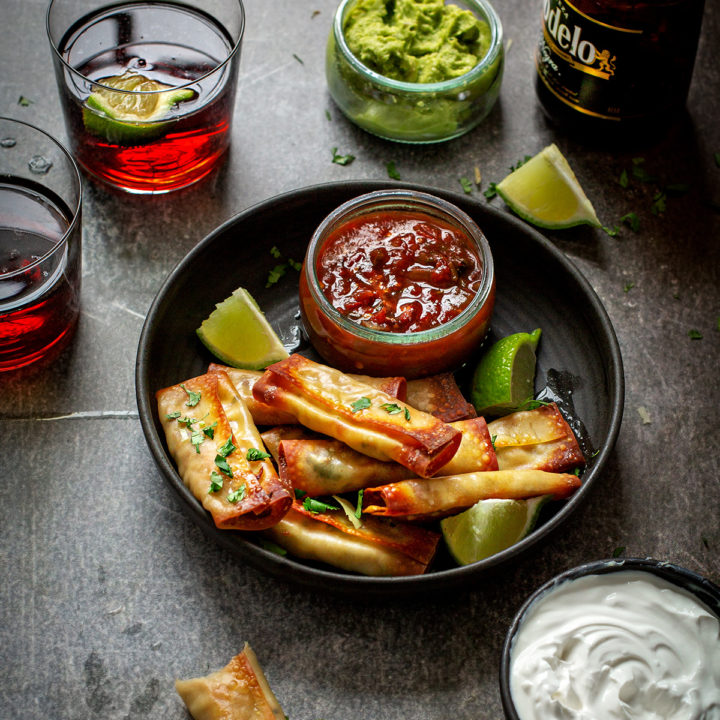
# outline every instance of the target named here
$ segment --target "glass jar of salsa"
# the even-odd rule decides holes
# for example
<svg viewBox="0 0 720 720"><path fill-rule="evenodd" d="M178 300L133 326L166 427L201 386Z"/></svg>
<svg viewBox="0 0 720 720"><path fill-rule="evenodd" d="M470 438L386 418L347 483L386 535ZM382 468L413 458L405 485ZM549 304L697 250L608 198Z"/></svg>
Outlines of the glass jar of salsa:
<svg viewBox="0 0 720 720"><path fill-rule="evenodd" d="M300 276L300 307L304 325L316 350L327 362L343 370L376 375L399 375L410 378L457 369L477 349L488 331L495 295L494 267L489 244L479 227L465 212L441 198L411 190L385 190L364 194L340 206L321 223L311 239Z"/></svg>

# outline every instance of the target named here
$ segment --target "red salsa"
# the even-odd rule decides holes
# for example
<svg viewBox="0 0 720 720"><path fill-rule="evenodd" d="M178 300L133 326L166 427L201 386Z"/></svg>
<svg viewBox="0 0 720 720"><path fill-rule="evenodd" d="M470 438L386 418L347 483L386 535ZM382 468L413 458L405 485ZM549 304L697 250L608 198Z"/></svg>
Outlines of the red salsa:
<svg viewBox="0 0 720 720"><path fill-rule="evenodd" d="M319 254L316 268L320 289L331 304L343 315L353 322L376 330L400 333L418 332L446 324L462 312L471 302L481 287L483 275L482 262L471 241L461 229L425 214L411 211L380 211L350 220L333 231L328 237Z"/></svg>

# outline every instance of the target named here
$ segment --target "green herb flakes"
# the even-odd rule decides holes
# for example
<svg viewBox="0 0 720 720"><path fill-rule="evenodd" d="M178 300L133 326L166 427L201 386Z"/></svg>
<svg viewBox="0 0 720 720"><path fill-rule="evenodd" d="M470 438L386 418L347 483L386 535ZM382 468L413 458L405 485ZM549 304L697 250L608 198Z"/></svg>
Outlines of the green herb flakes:
<svg viewBox="0 0 720 720"><path fill-rule="evenodd" d="M396 414L401 413L403 409L398 404L394 403L385 403L380 406L384 410L389 414Z"/></svg>
<svg viewBox="0 0 720 720"><path fill-rule="evenodd" d="M493 449L494 450L496 450L495 443L497 439L497 434L491 435L491 438L490 438Z"/></svg>
<svg viewBox="0 0 720 720"><path fill-rule="evenodd" d="M524 159L519 160L514 166L510 166L510 171L513 172L518 169L532 158L532 156L526 154L523 158Z"/></svg>
<svg viewBox="0 0 720 720"><path fill-rule="evenodd" d="M18 100L18 105L22 106L23 107L28 107L28 106L35 101L33 101L21 95Z"/></svg>
<svg viewBox="0 0 720 720"><path fill-rule="evenodd" d="M217 492L222 489L224 483L223 479L217 472L213 470L210 476L210 485L208 493L213 493Z"/></svg>
<svg viewBox="0 0 720 720"><path fill-rule="evenodd" d="M219 454L215 457L215 464L222 473L231 478L233 477L232 469L230 467L225 457Z"/></svg>
<svg viewBox="0 0 720 720"><path fill-rule="evenodd" d="M606 234L607 234L612 237L616 237L619 233L619 227L616 225L612 227L606 226L602 226L602 230L606 232Z"/></svg>
<svg viewBox="0 0 720 720"><path fill-rule="evenodd" d="M623 289L625 293L628 293L631 289L635 287L635 283L634 282L630 282L626 284Z"/></svg>
<svg viewBox="0 0 720 720"><path fill-rule="evenodd" d="M267 288L278 282L285 274L287 270L287 264L282 263L277 265L269 271L265 287Z"/></svg>
<svg viewBox="0 0 720 720"><path fill-rule="evenodd" d="M287 551L283 548L275 543L266 539L261 538L260 543L263 549L281 556L287 555Z"/></svg>
<svg viewBox="0 0 720 720"><path fill-rule="evenodd" d="M651 210L654 215L661 215L666 211L667 207L667 197L665 191L658 191L653 197L652 205L651 206Z"/></svg>
<svg viewBox="0 0 720 720"><path fill-rule="evenodd" d="M463 176L459 178L459 182L463 189L466 194L471 194L473 190L473 187L471 182L468 178Z"/></svg>
<svg viewBox="0 0 720 720"><path fill-rule="evenodd" d="M410 412L408 408L406 406L404 409L404 416L406 421L410 422L411 418Z"/></svg>
<svg viewBox="0 0 720 720"><path fill-rule="evenodd" d="M302 263L291 258L289 258L288 261L288 265L294 270L298 272L302 269Z"/></svg>
<svg viewBox="0 0 720 720"><path fill-rule="evenodd" d="M185 404L186 406L190 407L194 407L200 402L201 398L201 393L192 391L187 389L184 384L181 383L180 386L188 395L188 399Z"/></svg>
<svg viewBox="0 0 720 720"><path fill-rule="evenodd" d="M166 419L169 420L178 419L181 415L180 411L175 411L166 415Z"/></svg>
<svg viewBox="0 0 720 720"><path fill-rule="evenodd" d="M270 253L273 258L278 259L282 257L282 253L280 251L277 247L278 246L272 246L270 249Z"/></svg>
<svg viewBox="0 0 720 720"><path fill-rule="evenodd" d="M204 427L202 431L205 435L207 437L210 439L214 439L214 431L217 425L217 420L210 425L211 426Z"/></svg>
<svg viewBox="0 0 720 720"><path fill-rule="evenodd" d="M634 212L628 212L620 218L621 222L622 222L629 226L633 232L638 232L640 225L640 221L638 215Z"/></svg>
<svg viewBox="0 0 720 720"><path fill-rule="evenodd" d="M355 517L360 519L362 513L362 509L364 493L364 489L360 489L358 492L355 513Z"/></svg>
<svg viewBox="0 0 720 720"><path fill-rule="evenodd" d="M306 497L303 503L303 508L307 511L315 514L333 510L337 510L341 508L318 500L314 498Z"/></svg>
<svg viewBox="0 0 720 720"><path fill-rule="evenodd" d="M351 164L354 160L355 156L351 154L342 155L337 153L338 148L333 146L332 151L332 162L339 165L344 166Z"/></svg>
<svg viewBox="0 0 720 720"><path fill-rule="evenodd" d="M389 179L400 180L401 176L397 169L394 161L388 161L386 164L386 169Z"/></svg>
<svg viewBox="0 0 720 720"><path fill-rule="evenodd" d="M625 553L626 549L626 547L625 546L616 547L612 554L612 558L617 558Z"/></svg>
<svg viewBox="0 0 720 720"><path fill-rule="evenodd" d="M351 404L351 409L353 413L357 412L361 410L366 409L371 407L371 402L369 398L363 396Z"/></svg>
<svg viewBox="0 0 720 720"><path fill-rule="evenodd" d="M497 196L497 192L496 187L496 183L490 182L488 187L483 193L484 197L488 200L490 200Z"/></svg>
<svg viewBox="0 0 720 720"><path fill-rule="evenodd" d="M218 449L218 453L222 458L226 457L232 453L236 448L232 441L232 436L229 436L225 443Z"/></svg>
<svg viewBox="0 0 720 720"><path fill-rule="evenodd" d="M263 451L256 448L249 448L246 454L246 459L249 461L257 461L269 458L272 456L268 453Z"/></svg>
<svg viewBox="0 0 720 720"><path fill-rule="evenodd" d="M696 329L690 329L688 332L688 337L693 340L699 340L703 338L703 336L701 332Z"/></svg>
<svg viewBox="0 0 720 720"><path fill-rule="evenodd" d="M227 498L228 502L235 504L244 499L246 492L246 485L244 484L235 490L228 493Z"/></svg>
<svg viewBox="0 0 720 720"><path fill-rule="evenodd" d="M292 55L295 60L301 64L304 65L304 61L297 55L294 52Z"/></svg>
<svg viewBox="0 0 720 720"><path fill-rule="evenodd" d="M304 498L307 494L307 492L301 489L300 489L295 488L294 491L295 498L299 500L300 499Z"/></svg>
<svg viewBox="0 0 720 720"><path fill-rule="evenodd" d="M198 428L199 429L192 430L190 442L196 448L196 453L200 454L200 446L205 438L204 434L202 430Z"/></svg>
<svg viewBox="0 0 720 720"><path fill-rule="evenodd" d="M629 184L629 178L627 170L623 169L621 173L618 181L621 187L628 188Z"/></svg>

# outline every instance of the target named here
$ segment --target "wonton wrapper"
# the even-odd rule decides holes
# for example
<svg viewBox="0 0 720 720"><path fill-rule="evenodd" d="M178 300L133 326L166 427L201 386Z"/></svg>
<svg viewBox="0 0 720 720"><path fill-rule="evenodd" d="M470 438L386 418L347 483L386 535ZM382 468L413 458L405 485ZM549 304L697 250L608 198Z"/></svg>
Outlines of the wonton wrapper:
<svg viewBox="0 0 720 720"><path fill-rule="evenodd" d="M286 716L271 689L252 649L246 642L242 652L236 656L222 669L203 677L175 681L175 687L190 713L195 720L285 720Z"/></svg>
<svg viewBox="0 0 720 720"><path fill-rule="evenodd" d="M252 392L253 384L263 375L262 371L240 369L212 363L208 368L208 372L225 371L235 386L238 394L246 404L256 425L268 426L275 425L294 424L298 422L293 415L284 412L254 398ZM407 384L405 378L397 377L376 378L364 375L351 375L354 379L381 390L401 400L405 400Z"/></svg>
<svg viewBox="0 0 720 720"><path fill-rule="evenodd" d="M396 463L383 462L367 456L352 449L342 442L285 426L279 426L263 434L263 438L278 464L280 476L292 484L295 489L304 490L309 496L340 494L368 487L386 484L416 476L412 471ZM450 424L462 433L461 443L454 457L438 472L443 475L448 475L486 470L497 470L498 466L488 429L484 418L475 418Z"/></svg>
<svg viewBox="0 0 720 720"><path fill-rule="evenodd" d="M574 433L563 417L555 402L532 410L515 412L493 421L488 426L490 434L495 436L494 444L500 469L537 469L552 472L565 472L584 465L585 460Z"/></svg>
<svg viewBox="0 0 720 720"><path fill-rule="evenodd" d="M473 405L465 400L453 376L450 372L413 380L407 381L407 403L411 406L435 416L447 423L476 417L477 413Z"/></svg>
<svg viewBox="0 0 720 720"><path fill-rule="evenodd" d="M581 483L579 477L573 474L552 473L538 470L499 470L425 479L411 479L365 490L363 513L399 518L412 521L439 518L458 513L485 499L522 499L543 495L552 495L554 499L562 499L570 495Z"/></svg>
<svg viewBox="0 0 720 720"><path fill-rule="evenodd" d="M253 386L254 398L295 416L302 425L342 441L359 452L384 461L394 460L422 477L430 477L451 459L460 444L461 433L433 416L398 403L397 398L370 387L337 370L295 354L268 367L263 375ZM354 402L368 400L371 406L353 411ZM394 413L388 412L384 407L398 406L401 411Z"/></svg>
<svg viewBox="0 0 720 720"><path fill-rule="evenodd" d="M279 478L270 459L250 461L245 458L250 447L264 452L262 441L249 413L226 374L222 372L213 372L188 380L183 383L166 388L157 392L159 418L163 426L169 451L176 463L180 477L196 498L212 516L216 526L221 529L260 530L275 524L289 509L293 500L292 488L287 482ZM216 423L212 438L204 435L197 449L191 442L191 430L170 415L179 412L181 418L189 417L197 420L192 425L193 431L207 428ZM225 458L231 468L233 477L226 476L215 463L219 450L230 437L236 449ZM211 474L214 470L223 479L223 488L210 493ZM239 489L245 487L244 497L234 504L228 500L228 493ZM200 399L196 406L188 406L189 395L187 391L200 392Z"/></svg>
<svg viewBox="0 0 720 720"><path fill-rule="evenodd" d="M304 509L301 503L295 501L291 509L281 521L263 534L293 555L307 560L320 561L347 571L373 576L423 575L434 555L441 535L425 528L363 515L361 527L355 528L342 510L336 512L312 513Z"/></svg>

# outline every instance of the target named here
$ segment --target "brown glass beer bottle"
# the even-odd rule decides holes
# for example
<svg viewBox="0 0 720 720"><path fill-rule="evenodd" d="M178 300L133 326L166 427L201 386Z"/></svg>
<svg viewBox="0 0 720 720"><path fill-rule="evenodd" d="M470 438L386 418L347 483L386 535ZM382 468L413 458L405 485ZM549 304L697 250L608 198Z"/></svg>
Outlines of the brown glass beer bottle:
<svg viewBox="0 0 720 720"><path fill-rule="evenodd" d="M705 0L544 0L542 24L543 31L536 55L536 91L542 107L552 120L563 128L581 133L588 140L636 136L663 130L679 113L685 105L693 68Z"/></svg>

